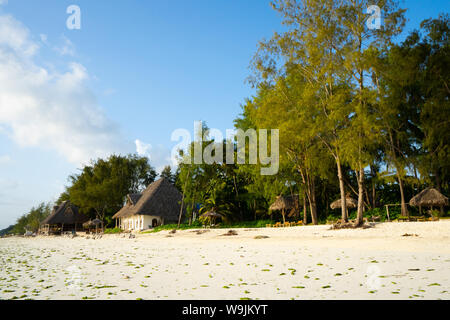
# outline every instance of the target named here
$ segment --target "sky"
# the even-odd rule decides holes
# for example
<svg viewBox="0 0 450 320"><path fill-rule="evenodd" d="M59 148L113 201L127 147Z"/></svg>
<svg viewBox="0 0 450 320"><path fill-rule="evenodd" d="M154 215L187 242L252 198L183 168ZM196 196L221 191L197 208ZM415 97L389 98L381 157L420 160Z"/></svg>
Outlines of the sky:
<svg viewBox="0 0 450 320"><path fill-rule="evenodd" d="M68 183L67 177L74 173L91 159L116 154L136 153L149 157L151 163L159 172L165 165L172 164L169 154L178 141L171 141L172 131L181 128L193 132L194 121L205 121L210 128L216 128L222 131L233 128L233 121L241 112L241 104L255 92L245 81L250 74L249 65L260 40L270 38L274 32L282 30L280 17L270 6L270 0L112 0L0 0L0 229L12 224L32 207L42 202L55 201ZM409 9L406 14L409 21L401 38L427 18L436 17L442 12L449 12L449 1L404 0L401 6ZM68 29L66 22L70 15L66 11L70 5L77 5L82 13L80 29Z"/></svg>

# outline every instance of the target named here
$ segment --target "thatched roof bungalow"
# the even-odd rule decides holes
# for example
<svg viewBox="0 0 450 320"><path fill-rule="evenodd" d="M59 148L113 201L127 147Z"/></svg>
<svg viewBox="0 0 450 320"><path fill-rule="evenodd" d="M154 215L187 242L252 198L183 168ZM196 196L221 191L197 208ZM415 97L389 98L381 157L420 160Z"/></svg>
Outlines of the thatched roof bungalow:
<svg viewBox="0 0 450 320"><path fill-rule="evenodd" d="M116 226L124 230L142 230L155 227L164 224L177 222L180 212L182 196L176 187L167 180L163 178L151 184L140 194L131 194L127 196L127 201L124 207L113 216L116 221Z"/></svg>
<svg viewBox="0 0 450 320"><path fill-rule="evenodd" d="M420 213L422 207L431 207L432 210L434 206L435 207L440 207L442 212L444 206L449 206L449 199L434 188L427 188L412 198L409 203L412 206L420 207L419 208Z"/></svg>
<svg viewBox="0 0 450 320"><path fill-rule="evenodd" d="M39 233L45 234L56 233L61 233L67 231L82 231L82 224L88 221L88 217L79 212L79 208L73 205L67 200L58 206L54 206L52 213L47 218L42 221L40 228Z"/></svg>

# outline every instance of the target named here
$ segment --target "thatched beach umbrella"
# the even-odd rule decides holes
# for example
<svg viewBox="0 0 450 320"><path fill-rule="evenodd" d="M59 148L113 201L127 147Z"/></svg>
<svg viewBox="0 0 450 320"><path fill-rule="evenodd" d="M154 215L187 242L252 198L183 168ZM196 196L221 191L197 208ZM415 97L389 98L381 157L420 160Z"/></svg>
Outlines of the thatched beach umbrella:
<svg viewBox="0 0 450 320"><path fill-rule="evenodd" d="M437 190L433 188L427 188L412 198L409 203L412 206L419 206L419 211L421 214L421 207L431 207L431 210L433 210L433 206L438 206L441 210L441 214L443 211L443 207L449 205L449 199L442 194Z"/></svg>
<svg viewBox="0 0 450 320"><path fill-rule="evenodd" d="M93 219L95 220L91 220L83 224L83 227L86 229L90 229L95 227L96 231L96 233L98 233L98 229L101 225L101 229L103 230L103 221L99 219Z"/></svg>
<svg viewBox="0 0 450 320"><path fill-rule="evenodd" d="M207 217L212 218L220 218L224 217L220 214L213 211L209 211L205 213L200 216L205 218Z"/></svg>
<svg viewBox="0 0 450 320"><path fill-rule="evenodd" d="M218 218L223 218L223 215L220 214L215 212L214 210L211 210L205 213L200 216L202 218L209 218L210 220L210 226L214 220Z"/></svg>
<svg viewBox="0 0 450 320"><path fill-rule="evenodd" d="M346 207L346 215L348 218L348 210L349 208L352 209L357 207L357 201L349 196L347 196L345 197ZM331 203L330 207L334 210L342 207L341 199L339 199Z"/></svg>
<svg viewBox="0 0 450 320"><path fill-rule="evenodd" d="M346 199L346 207L349 208L356 208L357 206L357 201L354 199L348 196L344 199ZM332 210L336 209L341 208L341 199L337 199L339 200L334 201L330 206Z"/></svg>
<svg viewBox="0 0 450 320"><path fill-rule="evenodd" d="M283 219L283 223L285 223L285 210L293 210L293 211L298 208L298 201L299 197L298 194L294 194L296 195L282 196L278 196L275 201L269 208L270 211L281 211Z"/></svg>

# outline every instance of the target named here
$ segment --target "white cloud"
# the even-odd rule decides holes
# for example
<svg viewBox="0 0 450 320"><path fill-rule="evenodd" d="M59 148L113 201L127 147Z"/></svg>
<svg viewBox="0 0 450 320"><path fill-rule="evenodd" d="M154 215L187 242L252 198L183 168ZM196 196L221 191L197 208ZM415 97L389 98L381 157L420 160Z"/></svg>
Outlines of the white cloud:
<svg viewBox="0 0 450 320"><path fill-rule="evenodd" d="M31 56L35 54L39 47L36 43L32 42L29 38L29 33L27 29L23 27L21 23L9 15L0 15L0 49L3 55L14 54L22 58Z"/></svg>
<svg viewBox="0 0 450 320"><path fill-rule="evenodd" d="M135 141L136 147L136 151L138 155L142 156L146 156L149 157L149 153L148 152L150 148L151 150L151 146L150 144L146 144L138 139L136 140Z"/></svg>
<svg viewBox="0 0 450 320"><path fill-rule="evenodd" d="M73 43L67 37L63 36L63 38L62 36L63 42L62 46L58 47L54 47L54 48L60 55L64 56L68 55L69 56L75 56L75 48Z"/></svg>
<svg viewBox="0 0 450 320"><path fill-rule="evenodd" d="M39 47L32 39L27 28L10 16L0 15L0 125L17 144L24 147L39 147L54 151L65 157L71 162L78 165L91 159L104 156L123 149L117 126L108 119L99 105L93 92L87 88L86 82L89 78L88 71L79 63L70 63L65 72L60 72L49 70L38 65L32 60Z"/></svg>
<svg viewBox="0 0 450 320"><path fill-rule="evenodd" d="M8 155L0 155L0 165L4 165L10 163L12 160L10 156Z"/></svg>
<svg viewBox="0 0 450 320"><path fill-rule="evenodd" d="M165 166L172 164L171 159L171 155L170 150L165 147L161 145L154 147L150 144L145 143L138 139L135 140L136 148L136 153L141 156L148 157L150 161L151 165L155 167L156 171L161 172Z"/></svg>
<svg viewBox="0 0 450 320"><path fill-rule="evenodd" d="M0 5L4 5L8 4L8 0L0 0Z"/></svg>
<svg viewBox="0 0 450 320"><path fill-rule="evenodd" d="M41 40L44 44L46 44L48 40L48 36L45 34L40 34L39 36Z"/></svg>

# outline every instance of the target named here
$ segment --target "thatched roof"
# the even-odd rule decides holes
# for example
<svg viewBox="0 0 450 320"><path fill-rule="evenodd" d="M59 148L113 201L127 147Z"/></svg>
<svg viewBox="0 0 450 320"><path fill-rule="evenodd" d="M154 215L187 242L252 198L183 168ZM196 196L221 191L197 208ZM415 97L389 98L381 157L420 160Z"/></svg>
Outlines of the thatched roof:
<svg viewBox="0 0 450 320"><path fill-rule="evenodd" d="M449 202L448 198L443 195L437 190L433 188L427 188L412 198L409 203L412 206L426 206L424 207L433 206L444 206L449 204Z"/></svg>
<svg viewBox="0 0 450 320"><path fill-rule="evenodd" d="M141 198L142 194L129 194L127 197L128 201L133 205L136 205L140 198Z"/></svg>
<svg viewBox="0 0 450 320"><path fill-rule="evenodd" d="M284 196L278 196L275 201L269 208L269 210L273 211L287 209L293 209L298 207L298 203L299 199L298 193L294 195Z"/></svg>
<svg viewBox="0 0 450 320"><path fill-rule="evenodd" d="M213 211L209 211L205 213L200 216L200 217L207 218L207 217L212 218L223 218L223 215L220 214Z"/></svg>
<svg viewBox="0 0 450 320"><path fill-rule="evenodd" d="M125 217L131 215L132 215L132 210L134 207L134 205L133 205L128 202L127 202L125 206L120 209L112 218L115 219Z"/></svg>
<svg viewBox="0 0 450 320"><path fill-rule="evenodd" d="M352 208L356 208L357 206L357 201L354 199L348 196L344 199L346 199L346 204L347 208L351 209ZM331 209L334 209L341 208L341 199L339 199L330 204Z"/></svg>
<svg viewBox="0 0 450 320"><path fill-rule="evenodd" d="M145 191L138 197L135 195L129 195L127 203L122 209L113 216L114 219L132 216L135 215L148 215L161 217L165 219L165 222L174 222L178 221L178 216L179 216L182 197L181 193L177 190L175 186L166 179L163 178L149 185ZM136 204L132 201L137 199Z"/></svg>
<svg viewBox="0 0 450 320"><path fill-rule="evenodd" d="M102 225L103 223L102 221L98 219L94 219L84 223L83 226L84 228L95 227Z"/></svg>
<svg viewBox="0 0 450 320"><path fill-rule="evenodd" d="M79 212L78 208L70 203L69 201L65 201L59 206L55 206L50 216L45 219L41 224L44 225L68 224L82 224L88 220L88 217L83 214Z"/></svg>

